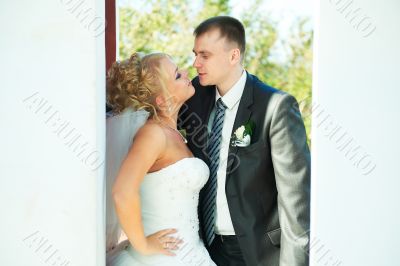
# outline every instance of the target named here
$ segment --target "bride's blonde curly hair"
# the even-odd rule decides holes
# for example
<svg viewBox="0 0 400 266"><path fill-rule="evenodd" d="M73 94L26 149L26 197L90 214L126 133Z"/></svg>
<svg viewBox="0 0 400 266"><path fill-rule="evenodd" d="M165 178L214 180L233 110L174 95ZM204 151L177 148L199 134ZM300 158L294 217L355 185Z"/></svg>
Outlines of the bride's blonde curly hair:
<svg viewBox="0 0 400 266"><path fill-rule="evenodd" d="M107 103L112 109L113 113L117 114L129 107L132 107L137 110L145 110L149 112L151 116L158 118L157 113L160 110L155 101L156 97L161 94L167 94L168 92L165 85L165 79L166 75L165 71L160 64L161 59L170 57L166 54L162 53L154 53L143 56L138 53L133 53L130 58L120 62L114 62L108 71L107 80L107 96L106 94Z"/></svg>

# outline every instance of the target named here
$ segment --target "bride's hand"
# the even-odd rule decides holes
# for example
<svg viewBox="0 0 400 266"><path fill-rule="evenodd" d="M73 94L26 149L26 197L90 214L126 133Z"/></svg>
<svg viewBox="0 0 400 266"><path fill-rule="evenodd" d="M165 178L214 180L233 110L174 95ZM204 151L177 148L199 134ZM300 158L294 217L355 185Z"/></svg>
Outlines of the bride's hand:
<svg viewBox="0 0 400 266"><path fill-rule="evenodd" d="M183 242L183 240L176 237L169 236L172 234L176 233L178 231L175 229L164 229L146 237L146 250L143 252L147 255L158 254L163 254L169 256L175 256L175 253L171 252L174 250L178 250L179 249L179 245Z"/></svg>

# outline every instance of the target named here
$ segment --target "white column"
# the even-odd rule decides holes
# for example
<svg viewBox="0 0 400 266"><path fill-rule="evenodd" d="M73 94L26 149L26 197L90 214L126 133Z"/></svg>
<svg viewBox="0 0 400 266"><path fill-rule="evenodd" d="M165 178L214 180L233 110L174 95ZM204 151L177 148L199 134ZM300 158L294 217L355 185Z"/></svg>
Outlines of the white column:
<svg viewBox="0 0 400 266"><path fill-rule="evenodd" d="M346 0L321 0L318 9L318 18L316 28L313 103L312 109L313 121L312 144L312 214L311 265L326 266L334 265L351 266L392 266L398 264L398 253L400 245L400 214L399 209L400 195L399 152L400 146L399 129L400 99L400 75L399 71L400 53L399 17L400 5L399 0L388 0L380 2L371 0L358 1Z"/></svg>
<svg viewBox="0 0 400 266"><path fill-rule="evenodd" d="M0 69L1 76L0 133L0 212L0 265L67 265L98 266L104 265L104 222L103 185L105 133L104 106L105 99L104 0L47 0L35 1L19 0L15 1L0 1L1 58Z"/></svg>

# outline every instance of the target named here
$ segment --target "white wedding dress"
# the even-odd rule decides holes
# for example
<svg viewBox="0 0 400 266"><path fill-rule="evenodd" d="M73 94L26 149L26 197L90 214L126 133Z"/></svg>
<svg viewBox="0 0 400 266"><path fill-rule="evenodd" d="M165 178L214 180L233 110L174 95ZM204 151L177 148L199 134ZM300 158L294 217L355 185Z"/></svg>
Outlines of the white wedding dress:
<svg viewBox="0 0 400 266"><path fill-rule="evenodd" d="M139 253L131 246L127 240L121 243L116 247L107 253L107 265L112 266L138 266L143 265L166 266L207 266L216 265L211 259L198 234L199 224L197 211L199 192L208 180L209 174L209 168L203 161L197 158L185 158L155 172L148 173L144 178L140 187L142 219L144 230L146 236L161 230L171 228L177 229L177 233L172 235L183 240L179 250L173 251L177 256L155 255L144 256ZM109 236L114 236L110 232Z"/></svg>

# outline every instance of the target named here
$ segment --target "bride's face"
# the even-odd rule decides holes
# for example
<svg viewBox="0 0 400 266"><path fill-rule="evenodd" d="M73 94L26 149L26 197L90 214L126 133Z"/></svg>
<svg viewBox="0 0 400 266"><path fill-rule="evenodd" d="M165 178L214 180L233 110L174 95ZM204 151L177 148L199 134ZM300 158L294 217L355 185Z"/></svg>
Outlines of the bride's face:
<svg viewBox="0 0 400 266"><path fill-rule="evenodd" d="M191 83L191 81L188 76L188 71L179 69L175 63L169 58L163 58L161 63L163 68L166 72L167 76L167 82L166 80L167 89L169 93L169 97L173 98L173 101L177 104L181 105L188 99L193 96L194 92L194 88Z"/></svg>

